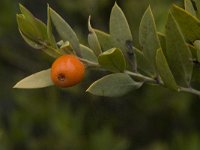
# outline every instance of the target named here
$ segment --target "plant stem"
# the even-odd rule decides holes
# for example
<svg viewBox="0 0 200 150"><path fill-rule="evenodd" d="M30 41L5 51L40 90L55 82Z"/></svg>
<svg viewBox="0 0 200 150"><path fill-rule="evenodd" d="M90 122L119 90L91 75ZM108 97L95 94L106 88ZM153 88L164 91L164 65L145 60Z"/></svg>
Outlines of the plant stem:
<svg viewBox="0 0 200 150"><path fill-rule="evenodd" d="M127 70L125 70L124 73L125 73L136 78L138 78L144 81L153 83L158 84L158 82L154 79L143 75L139 73L132 72ZM88 60L87 59L79 58L80 60L86 63L90 66L97 67L101 67L99 64Z"/></svg>
<svg viewBox="0 0 200 150"><path fill-rule="evenodd" d="M164 84L162 80L158 81L157 80L147 76L141 74L137 72L132 72L128 70L126 70L123 72L133 77L139 79L144 81L142 82L147 82L157 84L163 86L164 86ZM193 94L200 96L200 91L197 90L192 88L179 87L179 91L181 92L185 92ZM95 67L102 67L97 63L81 58L78 58L82 61L86 63L90 66Z"/></svg>
<svg viewBox="0 0 200 150"><path fill-rule="evenodd" d="M123 72L126 73L131 76L142 79L144 81L145 81L158 84L158 83L155 79L142 75L143 74L132 72L127 70Z"/></svg>
<svg viewBox="0 0 200 150"><path fill-rule="evenodd" d="M144 80L145 83L145 81L149 82L163 86L164 85L163 81L158 82L158 81L154 79L143 75L138 73L135 73L130 71L126 71L124 72L134 77L139 78ZM197 90L192 88L179 87L179 92L185 92L193 94L200 96L200 91Z"/></svg>
<svg viewBox="0 0 200 150"><path fill-rule="evenodd" d="M188 88L180 87L180 91L194 94L200 96L200 91L196 90L192 88Z"/></svg>

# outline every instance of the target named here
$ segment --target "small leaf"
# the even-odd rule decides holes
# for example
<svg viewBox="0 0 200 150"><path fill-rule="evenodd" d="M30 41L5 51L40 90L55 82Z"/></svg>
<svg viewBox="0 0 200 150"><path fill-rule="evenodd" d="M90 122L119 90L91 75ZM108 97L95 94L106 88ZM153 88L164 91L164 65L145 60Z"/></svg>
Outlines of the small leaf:
<svg viewBox="0 0 200 150"><path fill-rule="evenodd" d="M33 26L31 27L34 28L35 32L34 30L34 34L37 35L34 37L41 37L41 34L37 28L35 21L35 18L29 10L25 8L22 4L19 4L20 10L22 14L17 15L17 17L22 16L23 16L23 19L27 21L26 22L25 24L28 26L29 25ZM20 29L23 31L21 27Z"/></svg>
<svg viewBox="0 0 200 150"><path fill-rule="evenodd" d="M44 42L44 45L40 43L38 43L38 42L31 39L22 33L22 32L19 28L19 31L22 37L28 45L34 48L35 49L39 49L43 51L50 56L54 58L60 57L59 56L63 53L59 53L61 52L57 50L59 49L55 49L50 46L47 46Z"/></svg>
<svg viewBox="0 0 200 150"><path fill-rule="evenodd" d="M21 4L19 4L19 6L21 13L26 17L24 18L28 18L26 19L31 22L32 23L34 23L35 19L35 18L32 13Z"/></svg>
<svg viewBox="0 0 200 150"><path fill-rule="evenodd" d="M76 34L66 21L58 14L51 8L50 9L50 13L52 21L56 29L63 41L69 41L72 46L72 47L77 54L78 55L80 56L81 55L80 52L80 48L79 41Z"/></svg>
<svg viewBox="0 0 200 150"><path fill-rule="evenodd" d="M99 63L102 67L114 72L123 72L125 70L126 66L126 62L122 52L118 49L117 48L114 48L110 49L104 52L100 55L99 55L98 59Z"/></svg>
<svg viewBox="0 0 200 150"><path fill-rule="evenodd" d="M47 34L47 28L45 24L33 16L24 6L20 5L21 12L24 14L17 14L17 19L19 30L20 33L27 44L36 49L40 49L42 50L49 55L55 58L61 55L62 53L57 49L53 48L55 47L49 46Z"/></svg>
<svg viewBox="0 0 200 150"><path fill-rule="evenodd" d="M117 97L122 96L131 91L132 90L137 89L141 87L143 83L134 81L130 76L124 73L114 73L116 74L112 74L105 76L102 78L96 81L91 85L90 86L87 90L87 92L89 92L92 94L100 96L113 97Z"/></svg>
<svg viewBox="0 0 200 150"><path fill-rule="evenodd" d="M187 42L192 42L196 40L200 39L200 20L199 20L195 17L190 14L183 9L179 7L174 5L171 11L181 30Z"/></svg>
<svg viewBox="0 0 200 150"><path fill-rule="evenodd" d="M178 90L178 87L173 76L171 71L169 67L166 59L162 51L162 49L158 49L157 52L156 59L156 63L158 72L160 75L164 83L165 86L166 84L166 88L167 87L174 90Z"/></svg>
<svg viewBox="0 0 200 150"><path fill-rule="evenodd" d="M38 33L38 31L36 27L27 20L26 19L24 15L22 14L17 14L16 18L17 18L18 27L22 33L28 37L30 39L34 39L32 40L38 41L41 37Z"/></svg>
<svg viewBox="0 0 200 150"><path fill-rule="evenodd" d="M200 61L200 40L196 40L194 43L194 47L196 48L197 55L197 59L199 63Z"/></svg>
<svg viewBox="0 0 200 150"><path fill-rule="evenodd" d="M51 46L57 49L58 48L56 42L55 38L52 32L52 26L51 22L50 9L49 5L48 4L47 11L47 18L48 16L47 21L47 32L48 40Z"/></svg>
<svg viewBox="0 0 200 150"><path fill-rule="evenodd" d="M191 0L184 0L184 2L185 10L192 15L196 17L196 12L192 3Z"/></svg>
<svg viewBox="0 0 200 150"><path fill-rule="evenodd" d="M98 60L96 56L93 51L89 48L81 44L80 47L81 52L82 56L82 58L96 63L98 62Z"/></svg>
<svg viewBox="0 0 200 150"><path fill-rule="evenodd" d="M47 45L46 43L41 41L37 39L35 39L36 37L34 34L35 29L30 27L32 27L31 24L29 25L25 23L27 21L22 19L23 17L23 15L18 15L17 18L19 26L19 31L22 37L25 41L27 44L36 49L40 49L44 51L46 53L52 57L56 58L57 57L61 55L61 53L56 49L52 48L52 47ZM21 30L22 28L22 32Z"/></svg>
<svg viewBox="0 0 200 150"><path fill-rule="evenodd" d="M18 82L13 88L31 89L36 88L41 88L51 86L53 85L53 83L51 79L50 74L51 70L49 69L47 69L31 75Z"/></svg>
<svg viewBox="0 0 200 150"><path fill-rule="evenodd" d="M88 28L89 32L88 37L88 42L90 47L94 52L96 56L99 56L102 52L101 47L99 43L98 38L95 32L91 26L90 20L91 18L89 15L88 22Z"/></svg>
<svg viewBox="0 0 200 150"><path fill-rule="evenodd" d="M46 25L40 20L34 17L31 12L22 5L20 3L19 7L20 5L20 9L25 18L29 23L30 26L30 24L36 29L35 31L39 38L38 39L38 40L42 40L43 41L47 40L47 34Z"/></svg>
<svg viewBox="0 0 200 150"><path fill-rule="evenodd" d="M22 37L28 45L34 48L35 49L42 49L43 47L44 46L40 44L35 41L32 40L27 37L27 36L23 34L21 30L19 28L19 31Z"/></svg>
<svg viewBox="0 0 200 150"><path fill-rule="evenodd" d="M70 41L63 42L63 40L60 46L61 51L67 54L72 54L73 53L74 54L75 53L70 43L68 42ZM59 44L60 44L60 43L59 42Z"/></svg>
<svg viewBox="0 0 200 150"><path fill-rule="evenodd" d="M192 55L190 50L187 45L185 41L182 33L175 19L171 13L170 13L168 17L168 19L166 27L166 44L167 50L166 50L168 62L175 79L178 85L185 86L189 86L190 84L191 77L192 75L193 65L191 61L192 59Z"/></svg>
<svg viewBox="0 0 200 150"><path fill-rule="evenodd" d="M111 43L111 38L109 34L99 30L95 29L94 30L98 38L100 44L103 51L110 49L113 47Z"/></svg>
<svg viewBox="0 0 200 150"><path fill-rule="evenodd" d="M135 55L131 45L127 45L127 43L131 43L132 45L133 38L132 40L132 35L127 21L125 16L123 12L117 4L116 2L112 9L110 17L110 22L109 26L110 31L111 41L114 47L119 48L124 54L124 55L127 59L127 64L128 64L134 69L132 70L136 70L135 61Z"/></svg>
<svg viewBox="0 0 200 150"><path fill-rule="evenodd" d="M154 19L150 6L149 6L147 10L145 12L141 21L139 31L139 40L140 44L143 48L142 50L144 55L147 59L149 62L149 66L154 69L154 76L156 76L156 61L156 51L161 47L159 39L157 34L156 27Z"/></svg>

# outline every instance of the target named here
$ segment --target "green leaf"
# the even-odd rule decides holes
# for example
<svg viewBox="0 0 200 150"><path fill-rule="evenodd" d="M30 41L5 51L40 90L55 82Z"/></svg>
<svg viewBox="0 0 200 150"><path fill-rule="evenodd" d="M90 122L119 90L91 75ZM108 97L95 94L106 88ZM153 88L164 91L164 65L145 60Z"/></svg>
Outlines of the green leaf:
<svg viewBox="0 0 200 150"><path fill-rule="evenodd" d="M49 69L47 69L31 75L18 82L13 88L31 89L37 88L41 88L51 86L53 85L53 83L51 79L50 74L51 70Z"/></svg>
<svg viewBox="0 0 200 150"><path fill-rule="evenodd" d="M185 10L192 15L196 17L196 12L192 3L191 0L184 0L184 2Z"/></svg>
<svg viewBox="0 0 200 150"><path fill-rule="evenodd" d="M95 29L94 30L98 38L100 44L103 51L110 49L113 47L111 43L111 38L109 34L99 30Z"/></svg>
<svg viewBox="0 0 200 150"><path fill-rule="evenodd" d="M88 28L89 32L88 37L88 42L90 47L94 52L96 56L99 56L102 52L101 47L99 43L98 38L94 30L91 26L90 19L91 21L91 17L89 15L88 22Z"/></svg>
<svg viewBox="0 0 200 150"><path fill-rule="evenodd" d="M136 71L135 58L134 53L132 48L132 44L130 47L130 43L131 45L133 40L132 37L132 35L127 21L125 16L123 12L117 4L116 2L112 9L110 17L110 22L109 26L110 31L111 41L114 47L121 49L124 54L124 55L127 59L127 64L130 64Z"/></svg>
<svg viewBox="0 0 200 150"><path fill-rule="evenodd" d="M69 41L64 42L62 41L61 41L57 44L59 45L62 52L66 54L72 54L73 53L74 54L75 53L70 43L69 42Z"/></svg>
<svg viewBox="0 0 200 150"><path fill-rule="evenodd" d="M174 5L171 11L181 30L187 42L192 42L196 40L200 39L200 21L195 17L190 14L183 9L179 7Z"/></svg>
<svg viewBox="0 0 200 150"><path fill-rule="evenodd" d="M122 72L124 71L126 67L126 63L123 53L117 48L113 48L111 49L110 49L104 52L100 55L99 55L98 59L99 63L102 67L114 72Z"/></svg>
<svg viewBox="0 0 200 150"><path fill-rule="evenodd" d="M34 23L35 19L35 18L31 12L21 4L19 4L19 7L21 12L27 19L28 20L33 23Z"/></svg>
<svg viewBox="0 0 200 150"><path fill-rule="evenodd" d="M35 38L39 40L45 41L46 39L47 41L47 34L46 25L40 20L34 17L31 12L22 5L20 3L19 7L20 5L20 9L25 18L29 23L29 25L31 24L35 29L35 31L37 35Z"/></svg>
<svg viewBox="0 0 200 150"><path fill-rule="evenodd" d="M153 77L154 72L152 72L153 69L149 67L149 63L145 56L144 55L142 51L136 48L134 48L135 54L136 54L137 62L137 66L139 70L149 76Z"/></svg>
<svg viewBox="0 0 200 150"><path fill-rule="evenodd" d="M140 45L141 45L143 49L142 50L144 55L147 59L149 62L149 66L154 69L154 76L156 76L156 51L161 47L159 39L157 34L156 27L154 19L150 6L149 6L147 10L145 12L142 18L139 29L139 39Z"/></svg>
<svg viewBox="0 0 200 150"><path fill-rule="evenodd" d="M17 18L17 19L21 19L23 18L18 18L18 17L23 16L24 22L25 25L27 26L31 25L29 26L33 26L30 28L34 28L34 33L32 33L36 35L34 36L38 38L35 38L36 39L40 39L37 37L40 37L41 35L41 34L37 28L35 21L35 18L30 11L29 11L21 4L19 4L20 10L22 14L17 14ZM21 27L20 29L23 31ZM19 26L19 23L18 24Z"/></svg>
<svg viewBox="0 0 200 150"><path fill-rule="evenodd" d="M80 49L79 41L76 34L67 22L58 14L51 8L50 9L50 13L52 21L56 29L63 41L69 41L72 46L72 47L77 54L77 55L81 56Z"/></svg>
<svg viewBox="0 0 200 150"><path fill-rule="evenodd" d="M163 81L165 86L169 88L174 90L178 90L178 87L175 80L169 67L166 59L162 51L162 49L158 49L157 51L156 58L156 63L158 72L161 77Z"/></svg>
<svg viewBox="0 0 200 150"><path fill-rule="evenodd" d="M124 73L114 73L116 74L112 74L105 76L102 78L94 82L87 90L87 92L89 92L92 94L100 96L113 97L117 97L122 96L131 91L132 90L137 89L141 87L143 83L134 81L130 76Z"/></svg>
<svg viewBox="0 0 200 150"><path fill-rule="evenodd" d="M17 14L17 17L16 15L19 30L30 39L32 39L36 41L38 41L41 37L38 33L38 31L36 27L27 20L26 19L24 15L22 14Z"/></svg>
<svg viewBox="0 0 200 150"><path fill-rule="evenodd" d="M80 47L81 52L82 56L82 58L93 62L98 63L98 60L96 56L93 51L89 48L81 44Z"/></svg>
<svg viewBox="0 0 200 150"><path fill-rule="evenodd" d="M49 5L48 4L47 13L47 32L48 40L50 44L52 47L57 49L58 48L57 45L55 38L52 32L52 26L51 22L50 9Z"/></svg>
<svg viewBox="0 0 200 150"><path fill-rule="evenodd" d="M200 63L200 40L196 40L194 43L194 47L196 48L197 55L197 59Z"/></svg>
<svg viewBox="0 0 200 150"><path fill-rule="evenodd" d="M114 44L115 45L122 49L126 52L125 50L127 49L126 44L126 42L127 40L132 41L132 35L127 21L125 16L123 12L115 2L114 8L113 6L110 17L110 31L111 39Z"/></svg>
<svg viewBox="0 0 200 150"><path fill-rule="evenodd" d="M39 49L43 51L50 56L54 58L60 57L59 56L63 53L59 53L61 52L57 49L54 49L53 47L45 45L47 46L42 45L44 44L38 43L38 42L31 39L28 38L30 37L28 37L21 32L19 28L19 31L21 35L27 44L32 47L36 49Z"/></svg>
<svg viewBox="0 0 200 150"><path fill-rule="evenodd" d="M173 74L176 81L178 85L185 86L189 86L190 84L191 77L192 75L193 65L191 61L192 59L192 55L190 50L187 45L185 41L182 33L175 19L171 13L170 11L166 27L166 44L167 50L166 50L168 62Z"/></svg>
<svg viewBox="0 0 200 150"><path fill-rule="evenodd" d="M44 46L38 43L33 40L29 39L26 35L25 36L19 28L19 31L22 37L28 45L35 49L42 49L43 47Z"/></svg>
<svg viewBox="0 0 200 150"><path fill-rule="evenodd" d="M42 50L49 55L55 58L61 55L61 53L59 50L59 49L52 47L48 42L47 32L47 28L45 24L33 16L24 6L20 5L20 9L23 14L17 14L17 20L19 28L19 31L21 35L27 44L36 49L40 49Z"/></svg>

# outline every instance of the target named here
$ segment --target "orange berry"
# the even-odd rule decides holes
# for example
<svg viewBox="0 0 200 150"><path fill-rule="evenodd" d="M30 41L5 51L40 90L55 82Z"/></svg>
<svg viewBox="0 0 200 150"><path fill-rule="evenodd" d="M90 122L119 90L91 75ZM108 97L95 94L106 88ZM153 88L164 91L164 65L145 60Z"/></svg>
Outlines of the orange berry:
<svg viewBox="0 0 200 150"><path fill-rule="evenodd" d="M84 76L85 72L85 68L83 63L74 55L69 54L65 54L56 59L53 63L51 69L51 78L54 84L59 87L70 87L75 85L81 82Z"/></svg>

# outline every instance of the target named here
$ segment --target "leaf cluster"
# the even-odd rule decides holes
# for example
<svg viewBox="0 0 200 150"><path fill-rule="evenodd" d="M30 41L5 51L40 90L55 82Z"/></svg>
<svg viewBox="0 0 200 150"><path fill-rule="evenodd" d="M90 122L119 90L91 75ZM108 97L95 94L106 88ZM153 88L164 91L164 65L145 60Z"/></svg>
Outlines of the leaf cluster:
<svg viewBox="0 0 200 150"><path fill-rule="evenodd" d="M43 51L55 58L66 53L72 53L76 55L89 67L95 67L101 69L107 70L109 74L91 84L87 91L95 95L112 97L121 96L134 89L138 89L145 83L156 84L179 92L182 91L200 95L199 91L192 88L192 83L198 81L200 73L199 69L200 59L200 2L197 0L194 2L190 0L185 0L185 8L184 9L174 5L170 8L166 25L165 33L159 33L157 30L154 17L150 5L145 12L140 22L139 31L139 42L141 49L134 47L133 38L127 19L121 9L116 2L111 11L109 26L109 33L106 33L91 26L91 16L89 16L88 23L88 28L89 32L88 37L88 46L84 45L80 43L76 34L67 22L54 10L48 6L47 11L48 16L46 24L33 16L24 6L20 5L21 14L17 14L17 20L20 33L26 42L32 47ZM15 88L40 88L53 85L50 79L50 69L47 69L32 75L22 80L15 85ZM60 39L56 40L52 31L52 27L53 25L59 35Z"/></svg>

